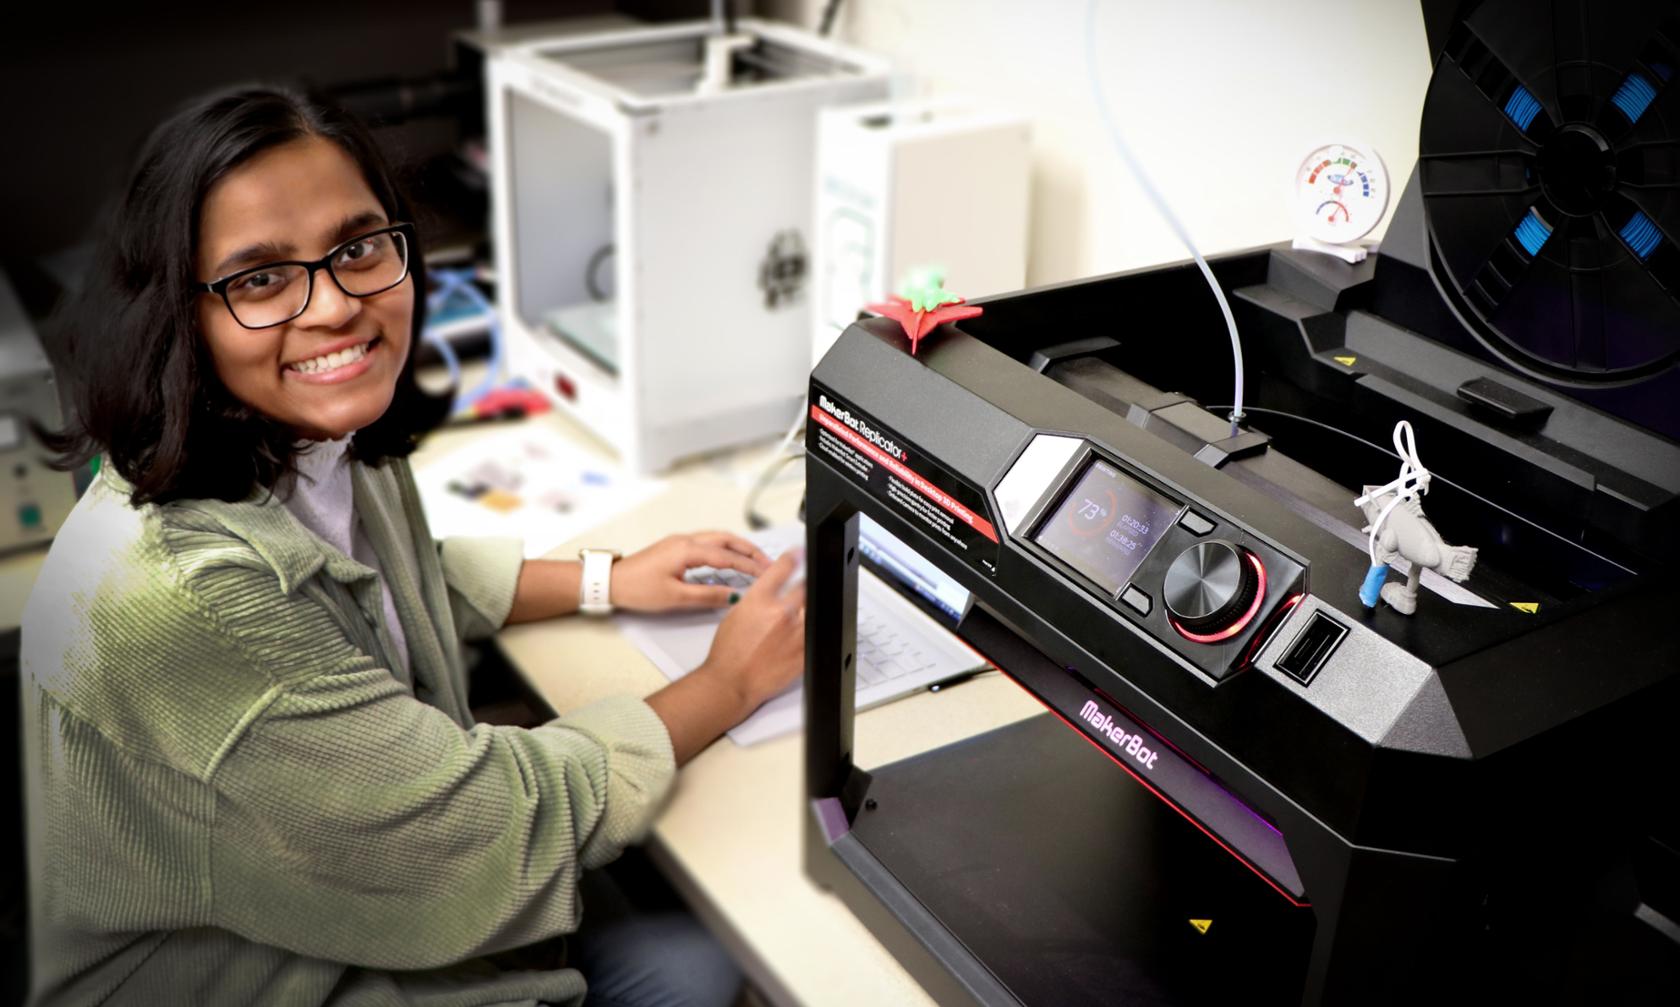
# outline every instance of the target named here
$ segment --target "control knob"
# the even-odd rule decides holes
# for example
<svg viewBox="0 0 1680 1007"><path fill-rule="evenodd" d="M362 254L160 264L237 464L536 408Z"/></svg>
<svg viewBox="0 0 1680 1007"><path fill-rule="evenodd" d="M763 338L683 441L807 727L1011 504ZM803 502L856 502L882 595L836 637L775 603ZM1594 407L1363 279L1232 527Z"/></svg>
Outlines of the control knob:
<svg viewBox="0 0 1680 1007"><path fill-rule="evenodd" d="M1212 643L1234 636L1255 617L1264 593L1265 570L1258 556L1226 540L1215 539L1191 545L1173 560L1165 576L1163 596L1172 623L1181 635L1195 642Z"/></svg>

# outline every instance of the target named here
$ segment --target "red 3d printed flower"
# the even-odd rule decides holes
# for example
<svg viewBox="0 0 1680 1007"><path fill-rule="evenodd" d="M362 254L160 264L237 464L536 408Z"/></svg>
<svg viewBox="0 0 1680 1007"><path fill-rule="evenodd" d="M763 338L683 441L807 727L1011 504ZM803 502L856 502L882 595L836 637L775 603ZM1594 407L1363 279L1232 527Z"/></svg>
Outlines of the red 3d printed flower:
<svg viewBox="0 0 1680 1007"><path fill-rule="evenodd" d="M909 339L912 355L916 354L920 340L938 325L972 318L982 314L982 307L966 304L963 298L953 295L945 295L954 300L928 305L928 310L918 310L911 300L897 295L889 295L887 302L868 304L868 310L899 322Z"/></svg>

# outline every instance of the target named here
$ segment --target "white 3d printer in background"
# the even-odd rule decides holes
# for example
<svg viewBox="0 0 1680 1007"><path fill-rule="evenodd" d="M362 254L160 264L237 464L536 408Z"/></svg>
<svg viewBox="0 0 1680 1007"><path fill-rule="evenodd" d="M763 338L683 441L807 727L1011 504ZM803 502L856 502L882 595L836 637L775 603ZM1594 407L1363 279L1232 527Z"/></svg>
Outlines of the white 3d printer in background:
<svg viewBox="0 0 1680 1007"><path fill-rule="evenodd" d="M703 22L561 37L492 47L486 65L499 312L511 373L533 381L639 471L661 470L676 459L780 433L793 417L808 380L811 307L809 284L816 111L825 106L880 100L888 89L885 63L794 28L743 18L732 37Z"/></svg>
<svg viewBox="0 0 1680 1007"><path fill-rule="evenodd" d="M814 253L815 306L810 361L817 362L864 306L896 291L911 272L932 267L943 275L947 288L969 299L1024 287L1027 246L1030 128L1025 116L993 108L975 98L939 97L822 110L818 118L816 217L817 244Z"/></svg>

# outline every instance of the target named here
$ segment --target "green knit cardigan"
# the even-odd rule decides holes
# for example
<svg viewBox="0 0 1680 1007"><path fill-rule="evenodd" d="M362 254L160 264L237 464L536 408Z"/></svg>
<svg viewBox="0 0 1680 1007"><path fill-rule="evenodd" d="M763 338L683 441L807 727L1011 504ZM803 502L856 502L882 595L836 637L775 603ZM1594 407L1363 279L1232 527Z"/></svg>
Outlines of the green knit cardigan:
<svg viewBox="0 0 1680 1007"><path fill-rule="evenodd" d="M522 558L517 540L431 539L407 463L390 460L375 468L353 463L354 504L381 565L409 646L413 691L393 677L378 575L318 539L270 494L235 503L192 501L135 508L116 473L104 471L72 512L49 553L24 615L21 658L26 810L32 920L32 1002L43 1004L479 1005L581 1002L585 982L575 971L501 972L483 956L572 931L579 925L578 872L606 863L644 833L675 772L665 727L646 704L628 697L604 701L531 730L472 723L460 642L493 634L508 615Z"/></svg>

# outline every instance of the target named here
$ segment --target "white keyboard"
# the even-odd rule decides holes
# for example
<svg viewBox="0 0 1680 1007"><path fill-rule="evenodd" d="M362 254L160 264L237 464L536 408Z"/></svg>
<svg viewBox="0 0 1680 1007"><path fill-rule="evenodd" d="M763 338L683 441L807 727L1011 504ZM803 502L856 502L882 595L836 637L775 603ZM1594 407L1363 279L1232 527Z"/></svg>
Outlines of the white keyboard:
<svg viewBox="0 0 1680 1007"><path fill-rule="evenodd" d="M856 709L862 710L951 679L985 663L942 625L867 570L858 571ZM707 655L719 620L730 610L726 608L654 616L619 612L613 617L620 629L669 680L675 680L701 664ZM797 684L765 703L756 713L728 733L737 744L750 744L797 730L802 720L801 688ZM792 525L756 532L750 537L772 557L805 541L803 527ZM685 581L724 585L744 592L755 579L733 570L698 567L685 572Z"/></svg>
<svg viewBox="0 0 1680 1007"><path fill-rule="evenodd" d="M891 623L879 612L862 609L861 604L857 622L857 664L860 689L926 670L934 665L934 661L910 635Z"/></svg>
<svg viewBox="0 0 1680 1007"><path fill-rule="evenodd" d="M860 584L859 610L857 616L857 686L859 690L930 669L935 665L935 658L918 639L918 634L908 631L901 621L874 604L876 594L871 585ZM751 586L755 578L735 570L698 567L685 571L684 580L690 583L726 586L744 591Z"/></svg>
<svg viewBox="0 0 1680 1007"><path fill-rule="evenodd" d="M684 580L690 583L704 585L720 585L745 590L751 586L755 578L732 569L721 570L707 566L688 569L684 575Z"/></svg>

